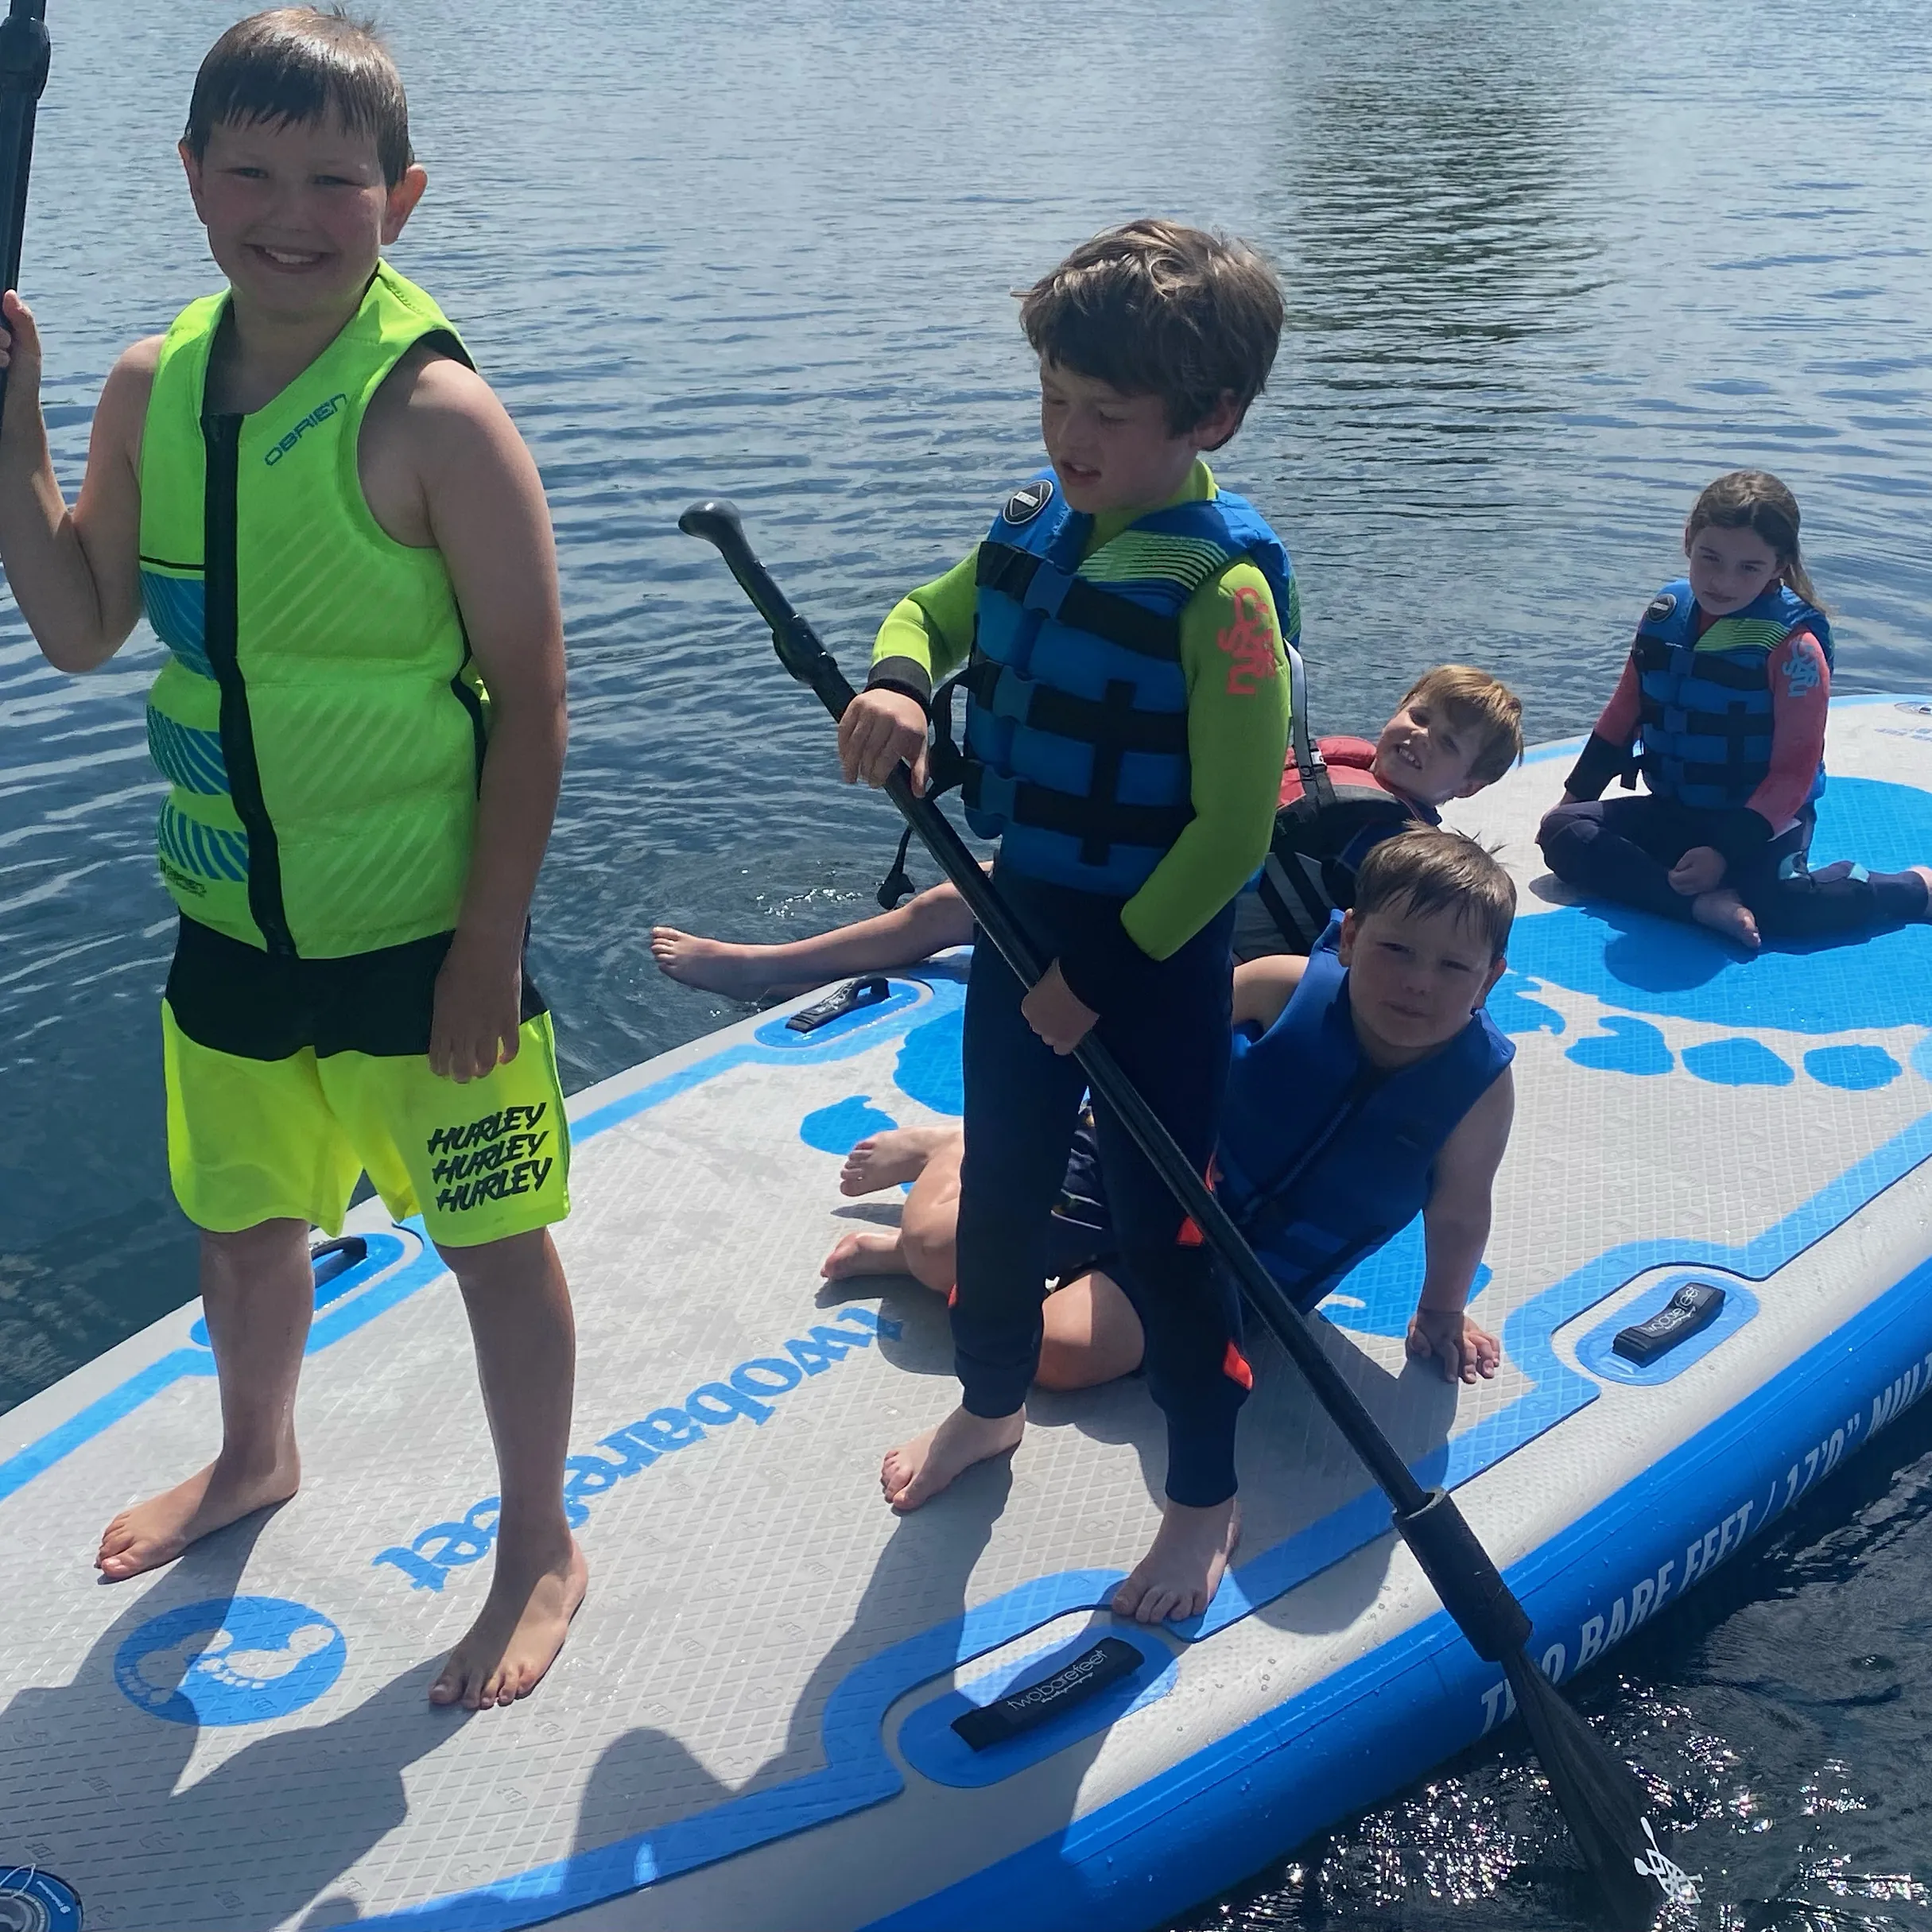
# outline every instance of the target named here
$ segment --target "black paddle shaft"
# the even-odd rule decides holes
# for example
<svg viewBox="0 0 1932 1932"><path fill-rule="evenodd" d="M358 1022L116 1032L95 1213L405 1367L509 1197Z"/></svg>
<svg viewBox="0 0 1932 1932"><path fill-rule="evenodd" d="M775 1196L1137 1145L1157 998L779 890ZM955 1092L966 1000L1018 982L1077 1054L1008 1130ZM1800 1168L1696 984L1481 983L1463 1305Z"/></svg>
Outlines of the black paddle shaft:
<svg viewBox="0 0 1932 1932"><path fill-rule="evenodd" d="M0 24L0 289L14 290L18 279L37 108L49 72L50 43L45 21L45 0L12 0L9 11ZM3 409L6 370L0 368L0 409Z"/></svg>
<svg viewBox="0 0 1932 1932"><path fill-rule="evenodd" d="M1531 1624L1446 1492L1425 1491L1321 1346L1308 1320L1273 1279L1174 1139L1092 1031L1075 1050L1094 1092L1119 1115L1184 1211L1239 1280L1254 1306L1293 1358L1323 1407L1395 1506L1396 1525L1480 1655L1497 1662L1528 1639ZM794 677L811 687L834 718L840 717L855 692L812 627L793 608L751 550L733 506L708 500L691 506L679 520L681 530L712 542L770 629L780 659ZM1024 985L1036 984L1044 968L1030 941L937 804L914 793L902 766L883 788L937 863L964 898L979 926Z"/></svg>

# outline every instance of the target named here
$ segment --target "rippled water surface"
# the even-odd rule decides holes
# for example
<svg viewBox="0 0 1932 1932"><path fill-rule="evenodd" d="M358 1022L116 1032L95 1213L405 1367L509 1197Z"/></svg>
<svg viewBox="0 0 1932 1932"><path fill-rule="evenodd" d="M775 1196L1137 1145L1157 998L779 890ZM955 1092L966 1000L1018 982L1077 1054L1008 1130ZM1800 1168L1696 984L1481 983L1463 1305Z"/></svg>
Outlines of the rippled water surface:
<svg viewBox="0 0 1932 1932"><path fill-rule="evenodd" d="M1037 460L1030 367L1008 293L1098 226L1151 209L1228 227L1265 247L1289 283L1290 320L1274 382L1223 468L1273 515L1298 562L1321 727L1372 727L1421 665L1453 655L1504 671L1543 739L1589 724L1701 483L1744 463L1776 468L1799 494L1815 576L1839 615L1841 689L1930 685L1926 207L1932 182L1928 29L1921 4L1691 6L1676 0L1212 0L885 6L873 0L584 0L545 10L483 0L399 0L389 9L432 188L394 257L456 316L538 456L556 510L571 643L574 736L561 821L538 901L537 955L575 1086L702 1032L738 1010L660 980L645 944L654 919L750 938L800 935L863 910L894 832L885 805L833 783L824 719L783 677L711 556L672 528L693 495L730 493L793 595L855 666L891 596L964 551L1004 488ZM141 699L161 654L144 630L104 673L71 681L45 668L10 605L0 606L0 1067L12 1129L0 1151L0 1407L41 1387L192 1292L192 1243L166 1197L155 1009L171 929L149 852L159 786L145 762ZM1629 1644L1581 1695L1699 1825L1713 1927L1932 1926L1926 1570L1932 1557L1932 1426L1915 1425L1821 1490L1779 1539ZM233 7L55 0L56 67L44 109L24 278L49 342L48 413L64 475L76 483L93 400L114 353L212 283L172 151L196 63ZM1305 1853L1190 1925L1557 1927L1573 1921L1558 1831L1519 1756L1485 1756Z"/></svg>

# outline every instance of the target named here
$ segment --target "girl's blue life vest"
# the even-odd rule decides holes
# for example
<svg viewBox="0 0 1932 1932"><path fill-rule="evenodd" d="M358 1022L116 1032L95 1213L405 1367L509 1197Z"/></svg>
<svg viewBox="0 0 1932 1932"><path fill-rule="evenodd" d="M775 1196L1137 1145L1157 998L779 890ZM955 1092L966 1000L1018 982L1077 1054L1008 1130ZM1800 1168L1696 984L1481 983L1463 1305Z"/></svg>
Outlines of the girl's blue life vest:
<svg viewBox="0 0 1932 1932"><path fill-rule="evenodd" d="M1351 1014L1346 973L1337 952L1341 921L1338 914L1312 952L1300 984L1276 1022L1258 1038L1238 1031L1220 1126L1218 1195L1271 1274L1304 1309L1313 1308L1348 1271L1395 1236L1426 1204L1437 1155L1454 1129L1514 1057L1515 1047L1481 1010L1441 1049L1410 1065L1385 1072L1362 1053Z"/></svg>
<svg viewBox="0 0 1932 1932"><path fill-rule="evenodd" d="M1181 650L1180 614L1196 592L1243 557L1258 565L1273 595L1278 630L1291 638L1295 630L1292 567L1281 541L1246 500L1231 492L1150 512L1083 560L1092 518L1071 510L1050 473L1014 493L977 552L976 639L968 665L956 681L968 692L964 752L957 769L969 824L981 837L1001 839L1001 863L1025 875L1084 891L1126 897L1143 884L1192 817L1186 687ZM941 740L949 736L949 694L935 700Z"/></svg>
<svg viewBox="0 0 1932 1932"><path fill-rule="evenodd" d="M1829 666L1835 661L1830 628L1824 614L1780 582L1741 610L1714 621L1698 636L1696 606L1687 579L1666 584L1645 611L1632 650L1641 689L1640 755L1637 762L1652 793L1698 809L1743 807L1770 771L1774 713L1766 661L1787 637L1802 627L1816 635ZM1821 761L1806 801L1816 800L1825 786Z"/></svg>

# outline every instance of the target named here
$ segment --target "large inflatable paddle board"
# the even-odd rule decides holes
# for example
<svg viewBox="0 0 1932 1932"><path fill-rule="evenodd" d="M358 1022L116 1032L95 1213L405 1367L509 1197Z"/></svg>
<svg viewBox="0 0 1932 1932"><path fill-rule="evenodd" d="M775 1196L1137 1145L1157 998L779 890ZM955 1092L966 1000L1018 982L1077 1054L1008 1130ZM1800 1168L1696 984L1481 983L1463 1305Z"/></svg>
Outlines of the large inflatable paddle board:
<svg viewBox="0 0 1932 1932"><path fill-rule="evenodd" d="M1205 1616L1179 1627L1123 1627L1100 1607L1154 1529L1163 1437L1143 1380L1035 1402L1022 1448L902 1520L879 1497L880 1452L952 1405L945 1309L910 1282L823 1287L817 1264L841 1229L890 1222L898 1197L840 1201L840 1157L868 1131L958 1114L962 967L949 960L891 976L882 996L809 1033L776 1009L577 1096L576 1212L559 1235L581 1323L570 1503L594 1581L561 1662L528 1702L469 1717L426 1705L436 1663L481 1602L495 1531L492 1467L458 1294L417 1230L359 1210L360 1249L323 1259L300 1416L308 1481L298 1499L126 1585L97 1584L89 1559L107 1516L203 1461L218 1428L212 1364L196 1309L185 1307L0 1420L0 1883L7 1926L316 1928L343 1922L494 1932L583 1911L585 1923L695 1932L1151 1926L1507 1722L1504 1685L1467 1647L1390 1530L1387 1507L1265 1340L1240 1440L1247 1533L1238 1564ZM1551 747L1456 817L1503 850L1524 902L1493 1013L1518 1043L1519 1115L1475 1309L1507 1345L1495 1382L1455 1388L1401 1352L1422 1264L1413 1228L1326 1302L1326 1343L1425 1480L1446 1482L1533 1615L1544 1668L1567 1680L1694 1588L1922 1395L1932 1370L1932 928L1747 960L1697 929L1559 900L1531 841L1574 747ZM1893 868L1932 855L1932 706L1887 697L1837 703L1815 855ZM545 1123L471 1121L452 1092L452 1185L537 1145ZM1647 1362L1615 1346L1694 1282L1723 1290L1716 1318ZM1046 1722L972 1749L955 1721L1056 1679Z"/></svg>

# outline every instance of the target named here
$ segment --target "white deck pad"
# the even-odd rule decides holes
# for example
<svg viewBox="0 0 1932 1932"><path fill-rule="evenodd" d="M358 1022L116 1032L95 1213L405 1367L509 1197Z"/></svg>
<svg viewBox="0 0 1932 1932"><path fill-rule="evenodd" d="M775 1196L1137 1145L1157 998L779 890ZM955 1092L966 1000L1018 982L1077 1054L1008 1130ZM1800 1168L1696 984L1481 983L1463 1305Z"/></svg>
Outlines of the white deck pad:
<svg viewBox="0 0 1932 1932"><path fill-rule="evenodd" d="M514 1709L464 1717L426 1704L437 1662L482 1601L494 1530L493 1469L459 1297L419 1232L359 1209L368 1259L322 1282L298 1419L307 1480L293 1503L211 1538L165 1572L106 1587L90 1562L107 1517L205 1461L218 1435L211 1357L190 1306L0 1419L0 1864L56 1926L70 1887L91 1927L518 1926L589 1907L591 1923L765 1932L852 1926L1146 1926L1410 1779L1507 1716L1499 1680L1471 1655L1387 1529L1387 1508L1268 1343L1240 1437L1246 1540L1223 1595L1195 1627L1131 1632L1097 1608L1155 1527L1163 1435L1143 1380L1035 1402L1022 1448L903 1520L879 1499L879 1456L953 1402L944 1306L910 1281L821 1284L817 1265L841 1228L895 1217L898 1192L851 1204L836 1193L840 1157L866 1131L957 1115L962 964L893 975L891 999L808 1037L762 1014L576 1097L576 1212L558 1236L580 1323L570 1499L593 1580L567 1649L539 1693ZM1534 1614L1548 1670L1567 1676L1697 1581L1921 1391L1932 1359L1932 1296L1916 1290L1932 1242L1932 929L1746 960L1694 928L1561 902L1531 840L1568 762L1557 747L1453 817L1499 846L1524 904L1493 1014L1518 1042L1519 1114L1475 1311L1506 1343L1496 1382L1456 1389L1401 1352L1421 1269L1414 1228L1328 1302L1329 1346L1426 1481L1446 1480ZM1909 700L1840 700L1815 855L1891 868L1932 856L1932 716ZM959 1709L1085 1646L1089 1630L1132 1635L1146 1661L1129 1682L1030 1736L975 1756L949 1728ZM1731 1291L1724 1316L1695 1343L1637 1372L1608 1343L1692 1273Z"/></svg>

